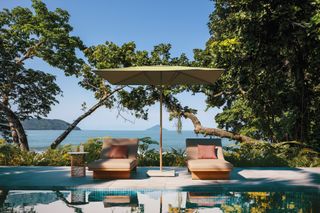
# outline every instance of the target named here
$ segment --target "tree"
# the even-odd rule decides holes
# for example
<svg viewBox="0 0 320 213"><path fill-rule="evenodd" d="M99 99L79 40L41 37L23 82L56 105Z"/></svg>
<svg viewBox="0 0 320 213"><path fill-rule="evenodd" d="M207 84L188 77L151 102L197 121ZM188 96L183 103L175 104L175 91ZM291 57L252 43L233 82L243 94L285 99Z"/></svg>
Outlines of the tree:
<svg viewBox="0 0 320 213"><path fill-rule="evenodd" d="M134 42L124 43L121 47L111 42L107 42L104 44L90 47L84 51L90 66L86 66L82 71L84 79L79 83L85 88L92 91L99 102L93 106L85 113L75 120L65 132L61 134L51 146L51 148L56 148L57 145L61 143L63 138L83 119L88 116L99 107L104 106L108 108L116 107L121 111L122 109L129 110L136 118L148 119L148 107L160 99L160 92L157 87L151 85L111 89L111 85L107 84L100 78L93 73L91 69L99 69L121 67L152 65L172 65L189 66L197 62L190 62L186 55L182 54L178 57L171 57L170 50L172 45L168 44L160 44L155 46L151 52L136 50L136 46ZM190 91L190 88L180 85L163 88L164 104L173 117L183 118L188 118L194 121L196 111L187 107L182 107L175 95L185 91ZM230 132L220 129L208 128L202 127L198 119L198 123L194 122L196 133L219 136L241 141L255 141L251 138L237 133ZM200 129L198 124L200 124Z"/></svg>
<svg viewBox="0 0 320 213"><path fill-rule="evenodd" d="M320 3L316 1L253 1L247 0L243 1L217 0L215 4L215 9L210 18L209 26L211 37L207 43L205 50L195 50L196 65L220 67L227 69L216 86L198 88L197 92L203 92L207 94L207 103L209 107L223 107L223 112L216 116L219 127L259 139L275 142L285 140L297 140L319 147L320 95L319 91L320 85L319 58L320 50L319 30L320 18Z"/></svg>
<svg viewBox="0 0 320 213"><path fill-rule="evenodd" d="M104 44L89 47L84 52L89 64L82 67L81 74L82 79L79 84L84 88L93 92L97 102L76 119L74 121L50 146L54 150L74 128L77 124L90 115L97 109L103 106L107 108L117 108L121 117L128 120L120 113L125 110L128 111L137 118L146 119L148 118L148 107L156 102L160 96L158 89L153 86L139 86L131 87L127 86L115 87L107 83L91 71L94 69L98 69L124 67L150 65L163 65L167 64L176 65L187 65L189 62L187 57L183 54L178 57L171 57L170 50L172 45L168 44L162 44L156 45L150 54L146 51L136 50L136 46L134 42L129 42L119 46L111 42L107 42ZM170 90L168 89L163 92L169 94Z"/></svg>
<svg viewBox="0 0 320 213"><path fill-rule="evenodd" d="M64 71L66 75L78 75L83 61L76 56L76 50L85 48L80 39L70 35L72 28L69 24L69 14L65 11L58 8L54 11L49 11L44 3L39 0L33 0L32 5L33 11L27 8L17 7L11 10L5 9L0 12L0 25L1 81L0 86L1 96L0 113L2 118L8 123L11 130L13 140L21 145L22 148L28 149L28 144L26 136L20 120L34 116L45 116L50 110L51 105L57 103L55 96L61 92L57 85L54 83L55 77L42 71L36 71L32 69L25 69L24 62L35 57L40 58L52 66L60 69Z"/></svg>
<svg viewBox="0 0 320 213"><path fill-rule="evenodd" d="M10 128L15 130L12 135L15 142L18 142L22 149L29 150L27 139L20 121L34 116L46 115L50 110L52 104L57 103L55 96L61 92L58 86L54 83L55 77L49 74L43 72L30 69L24 69L21 65L11 64L15 67L10 67L3 64L6 60L1 60L0 65L2 69L0 75L0 91L2 95L2 101L0 104L1 114L8 119ZM8 107L10 99L12 101L10 105L14 105L18 109L14 112L10 107Z"/></svg>

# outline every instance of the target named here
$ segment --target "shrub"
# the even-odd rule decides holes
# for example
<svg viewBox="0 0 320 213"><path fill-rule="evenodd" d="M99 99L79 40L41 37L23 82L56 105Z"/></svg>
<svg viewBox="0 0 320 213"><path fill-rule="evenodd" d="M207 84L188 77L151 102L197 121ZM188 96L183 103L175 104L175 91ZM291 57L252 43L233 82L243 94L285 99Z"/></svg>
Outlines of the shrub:
<svg viewBox="0 0 320 213"><path fill-rule="evenodd" d="M89 139L86 143L82 144L84 145L84 150L89 153L86 155L86 159L88 163L93 161L97 159L99 159L102 147L102 142L103 138L91 138L93 139Z"/></svg>
<svg viewBox="0 0 320 213"><path fill-rule="evenodd" d="M241 167L280 167L284 166L295 167L309 167L320 166L320 153L317 152L309 148L306 148L304 144L297 142L293 141L291 142L286 142L271 144L273 143L261 142L244 142L231 147L225 147L225 151L224 153L226 160L230 161L234 166Z"/></svg>
<svg viewBox="0 0 320 213"><path fill-rule="evenodd" d="M230 147L224 147L226 160L230 161L235 167L279 167L283 166L294 167L316 167L320 166L320 154L313 150L298 142L286 142L274 144L263 142L257 142L253 143L243 143ZM57 149L49 149L41 153L23 151L18 146L4 142L0 143L0 165L13 166L26 166L30 165L39 166L70 166L70 155L67 153L73 150L80 146L70 145L59 146ZM138 150L138 166L159 166L159 153L156 149L150 148L150 145L158 145L158 142L153 140L149 137L140 139ZM185 150L178 150L171 148L171 150L163 153L163 166L185 166L186 158ZM86 157L87 162L91 162L97 159L99 159L102 146L102 138L93 138L82 144L88 153Z"/></svg>
<svg viewBox="0 0 320 213"><path fill-rule="evenodd" d="M157 141L153 140L150 137L147 137L139 139L138 160L138 165L141 166L159 166L160 162L160 158L159 153L157 150L148 148L151 145L156 145L160 144ZM177 150L173 148L172 147L170 151L163 152L163 165L166 166L185 166L186 157L185 155L185 151L181 150Z"/></svg>
<svg viewBox="0 0 320 213"><path fill-rule="evenodd" d="M30 165L34 165L34 164L37 160L36 155L38 155L34 152L29 152L21 150L18 146L14 144L4 143L2 144L0 144L0 165L19 165L23 166Z"/></svg>
<svg viewBox="0 0 320 213"><path fill-rule="evenodd" d="M159 144L157 141L153 140L149 137L147 137L139 139L138 154L137 158L138 160L138 165L141 166L158 166L160 161L159 157L159 153L154 149L150 149L149 146L152 145L157 145Z"/></svg>
<svg viewBox="0 0 320 213"><path fill-rule="evenodd" d="M1 138L0 139L0 145L5 143L6 142L5 139Z"/></svg>
<svg viewBox="0 0 320 213"><path fill-rule="evenodd" d="M70 155L67 153L70 152L74 149L72 145L68 144L69 145L60 146L56 149L49 149L42 153L39 153L38 156L38 160L36 164L38 166L69 166L70 164Z"/></svg>

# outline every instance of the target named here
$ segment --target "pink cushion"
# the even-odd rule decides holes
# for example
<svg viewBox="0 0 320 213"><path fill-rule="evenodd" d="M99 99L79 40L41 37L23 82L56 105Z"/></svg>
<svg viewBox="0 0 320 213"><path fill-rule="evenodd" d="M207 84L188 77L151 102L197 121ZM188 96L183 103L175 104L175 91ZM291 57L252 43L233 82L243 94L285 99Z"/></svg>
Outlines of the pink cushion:
<svg viewBox="0 0 320 213"><path fill-rule="evenodd" d="M215 148L215 145L202 145L198 144L198 159L217 159Z"/></svg>
<svg viewBox="0 0 320 213"><path fill-rule="evenodd" d="M108 158L120 159L124 159L128 158L128 146L122 145L113 145L110 147L110 151L108 153Z"/></svg>

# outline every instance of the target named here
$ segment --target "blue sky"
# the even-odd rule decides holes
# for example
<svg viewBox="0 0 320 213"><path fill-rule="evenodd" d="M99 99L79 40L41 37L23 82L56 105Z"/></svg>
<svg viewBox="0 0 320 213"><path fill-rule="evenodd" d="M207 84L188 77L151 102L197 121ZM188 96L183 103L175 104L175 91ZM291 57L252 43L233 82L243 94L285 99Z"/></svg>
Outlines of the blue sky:
<svg viewBox="0 0 320 213"><path fill-rule="evenodd" d="M70 20L71 24L74 28L73 34L79 36L87 46L100 44L106 41L111 41L120 45L125 42L135 41L137 45L137 49L151 50L155 44L164 43L172 43L172 55L177 56L185 52L190 59L193 55L192 50L195 48L204 48L205 44L209 37L207 25L209 15L213 10L213 3L208 0L164 0L160 1L150 0L107 0L109 1L97 0L78 1L72 0L53 0L51 1L44 1L51 10L58 7L67 10L71 16ZM54 106L47 118L54 118L61 119L71 122L81 114L81 104L85 101L89 107L95 103L92 93L85 90L78 86L78 80L74 77L65 77L62 71L52 67L38 59L26 62L26 66L48 72L57 76L57 82L63 91L63 96L58 97L60 103ZM122 118L116 118L117 110L112 110L101 108L80 123L79 127L83 129L98 130L139 130L148 128L159 123L159 107L157 103L156 105L150 108L149 121L139 120L129 115L124 115L129 119L135 122L133 123L124 121ZM198 109L198 114L204 126L216 127L214 117L219 110L214 108L204 113L206 107L203 95L191 96L193 95L185 93L178 96L182 103L191 107ZM28 0L0 0L0 8L12 8L17 6L30 7L32 2ZM164 112L164 127L168 129L175 129L175 123L168 120L168 113ZM183 130L191 130L193 127L190 121L183 121Z"/></svg>

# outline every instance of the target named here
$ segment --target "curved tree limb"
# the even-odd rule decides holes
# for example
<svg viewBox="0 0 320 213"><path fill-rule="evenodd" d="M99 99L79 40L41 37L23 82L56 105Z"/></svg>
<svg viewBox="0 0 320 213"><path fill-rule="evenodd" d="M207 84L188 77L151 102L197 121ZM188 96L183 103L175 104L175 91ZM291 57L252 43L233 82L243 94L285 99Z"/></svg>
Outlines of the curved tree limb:
<svg viewBox="0 0 320 213"><path fill-rule="evenodd" d="M99 100L99 102L94 105L87 111L76 119L73 123L69 125L67 129L60 135L56 138L54 142L50 145L51 149L55 149L70 133L81 121L93 113L95 110L104 105L106 100L114 94L119 91L123 89L126 86L122 86L122 87L117 88L107 94Z"/></svg>
<svg viewBox="0 0 320 213"><path fill-rule="evenodd" d="M192 122L194 126L194 132L197 134L203 134L207 136L208 135L217 136L222 138L226 138L234 140L241 142L257 142L258 140L252 138L247 136L232 132L227 131L222 129L215 128L211 128L203 127L200 121L195 115L194 113L190 112L178 112L180 113L178 114L186 119L190 119Z"/></svg>

